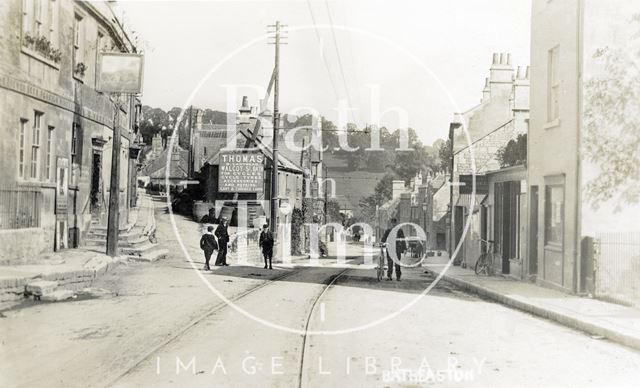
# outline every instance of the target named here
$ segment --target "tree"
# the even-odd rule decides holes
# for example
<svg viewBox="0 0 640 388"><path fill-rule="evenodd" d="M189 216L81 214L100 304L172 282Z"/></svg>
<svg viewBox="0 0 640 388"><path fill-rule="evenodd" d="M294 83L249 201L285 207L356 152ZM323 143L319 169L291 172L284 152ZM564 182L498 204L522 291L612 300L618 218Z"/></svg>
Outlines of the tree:
<svg viewBox="0 0 640 388"><path fill-rule="evenodd" d="M328 200L326 204L326 217L328 223L333 222L343 223L344 218L340 212L340 206L338 202L333 200Z"/></svg>
<svg viewBox="0 0 640 388"><path fill-rule="evenodd" d="M372 195L361 199L359 205L362 214L362 218L366 220L371 220L375 218L376 207L381 206L392 198L392 181L398 178L396 174L386 174L377 184Z"/></svg>
<svg viewBox="0 0 640 388"><path fill-rule="evenodd" d="M440 171L444 172L450 170L450 166L452 157L451 146L451 142L449 138L447 140L440 144L438 151L439 166L438 166Z"/></svg>
<svg viewBox="0 0 640 388"><path fill-rule="evenodd" d="M527 134L519 134L515 140L513 139L509 141L506 145L498 150L497 154L497 158L502 168L526 164L527 158Z"/></svg>
<svg viewBox="0 0 640 388"><path fill-rule="evenodd" d="M602 67L599 73L587 81L585 88L585 127L583 131L582 151L587 163L595 167L595 176L587 181L585 193L585 197L593 207L597 208L602 202L612 200L618 205L640 202L640 152L640 75L640 53L637 49L639 33L629 40L628 47L607 47L597 50L593 57ZM640 23L640 13L632 17L632 22Z"/></svg>

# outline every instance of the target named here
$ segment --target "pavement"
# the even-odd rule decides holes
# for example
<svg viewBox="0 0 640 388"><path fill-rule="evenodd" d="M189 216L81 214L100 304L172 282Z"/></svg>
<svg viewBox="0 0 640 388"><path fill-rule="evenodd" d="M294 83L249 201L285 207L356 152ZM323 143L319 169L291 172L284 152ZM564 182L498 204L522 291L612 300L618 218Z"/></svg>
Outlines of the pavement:
<svg viewBox="0 0 640 388"><path fill-rule="evenodd" d="M539 286L535 284L499 276L478 276L472 270L454 266L447 267L447 257L429 258L423 267L435 275L445 272L442 279L453 284L467 292L473 293L508 306L561 324L587 333L597 338L602 337L640 351L640 309L607 302L591 298L572 295Z"/></svg>
<svg viewBox="0 0 640 388"><path fill-rule="evenodd" d="M56 254L42 257L41 260L34 260L32 264L3 266L0 272L0 310L9 308L25 301L25 293L27 285L33 282L40 281L56 282L59 288L77 291L92 284L96 279L124 261L121 257L112 258L89 249L75 249Z"/></svg>
<svg viewBox="0 0 640 388"><path fill-rule="evenodd" d="M58 291L49 301L67 300L67 296L90 286L99 278L117 266L131 260L143 259L144 257L122 255L118 257L109 257L104 254L104 245L87 245L79 248L47 253L27 259L24 263L0 266L0 311L14 307L26 301L25 296L37 295L29 291L29 284L43 281L53 283L53 292ZM140 205L132 210L130 217L131 224L140 228L155 227L155 205L145 193L140 191ZM153 249L155 245L147 242L148 246ZM138 214L144 209L144 215ZM121 242L121 250L125 249Z"/></svg>
<svg viewBox="0 0 640 388"><path fill-rule="evenodd" d="M364 253L354 245L347 246L347 272L332 258L321 258L319 266L303 266L304 258L295 258L296 266L275 265L273 271L262 269L258 257L249 258L252 264L242 265L232 262L230 267L215 267L213 271L204 271L197 224L185 217L175 216L175 230L164 211L158 208L158 242L170 252L166 259L151 264L135 262L120 266L100 277L93 286L104 291L102 296L74 299L60 303L35 303L0 313L0 386L27 387L91 387L112 386L129 387L192 386L307 386L402 387L428 384L433 386L528 387L553 386L569 387L636 386L640 375L640 352L492 302L467 293L451 283L441 282L423 298L419 295L435 278L421 267L403 270L403 281L376 281L374 267L357 259ZM344 334L329 335L299 334L264 325L264 321L297 330L347 330ZM261 322L227 305L203 283L204 279L220 293ZM408 374L425 369L436 374L424 382L413 382ZM179 233L190 258L186 257L176 238Z"/></svg>

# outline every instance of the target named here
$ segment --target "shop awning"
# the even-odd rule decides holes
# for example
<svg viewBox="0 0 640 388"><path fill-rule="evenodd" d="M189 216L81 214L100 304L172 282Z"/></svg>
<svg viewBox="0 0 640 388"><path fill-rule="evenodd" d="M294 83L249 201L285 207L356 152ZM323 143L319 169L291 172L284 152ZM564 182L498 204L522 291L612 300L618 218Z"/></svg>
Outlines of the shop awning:
<svg viewBox="0 0 640 388"><path fill-rule="evenodd" d="M472 204L472 200L474 206L478 206L479 204L483 203L487 196L486 194L476 194L475 197L471 194L460 194L456 203L456 206L460 206L468 208L471 208Z"/></svg>

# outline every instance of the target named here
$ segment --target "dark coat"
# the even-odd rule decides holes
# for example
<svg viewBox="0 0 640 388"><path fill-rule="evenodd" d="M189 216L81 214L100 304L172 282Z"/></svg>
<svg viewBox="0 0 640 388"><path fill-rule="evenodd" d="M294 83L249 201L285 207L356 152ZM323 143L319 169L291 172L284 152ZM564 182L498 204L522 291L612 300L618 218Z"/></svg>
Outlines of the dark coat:
<svg viewBox="0 0 640 388"><path fill-rule="evenodd" d="M207 214L203 216L200 222L200 223L213 224L217 222L215 216L211 216L208 214Z"/></svg>
<svg viewBox="0 0 640 388"><path fill-rule="evenodd" d="M220 244L227 244L229 241L229 235L227 229L227 227L222 224L221 224L216 228L215 235L217 237Z"/></svg>
<svg viewBox="0 0 640 388"><path fill-rule="evenodd" d="M218 245L215 238L212 234L208 233L202 236L200 242L200 246L203 251L209 252L213 252L213 251L218 249Z"/></svg>
<svg viewBox="0 0 640 388"><path fill-rule="evenodd" d="M402 229L399 229L396 235L396 241L395 246L396 250L396 254L399 255L405 252L406 250L406 243L404 240L405 237L403 232ZM393 228L387 228L383 236L381 242L386 243Z"/></svg>
<svg viewBox="0 0 640 388"><path fill-rule="evenodd" d="M273 248L274 242L273 235L271 231L267 230L268 231L263 231L260 233L259 240L259 247L266 251L274 249Z"/></svg>

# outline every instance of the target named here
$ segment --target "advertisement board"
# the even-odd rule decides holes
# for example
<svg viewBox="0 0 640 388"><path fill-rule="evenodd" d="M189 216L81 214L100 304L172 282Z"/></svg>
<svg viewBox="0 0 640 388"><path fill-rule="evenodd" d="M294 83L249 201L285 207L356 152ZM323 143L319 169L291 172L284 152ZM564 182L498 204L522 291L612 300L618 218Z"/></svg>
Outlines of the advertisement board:
<svg viewBox="0 0 640 388"><path fill-rule="evenodd" d="M235 152L220 152L218 188L218 192L241 193L256 193L263 192L264 178L264 167L265 157L262 153L256 152L239 153Z"/></svg>

